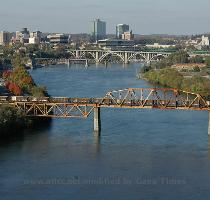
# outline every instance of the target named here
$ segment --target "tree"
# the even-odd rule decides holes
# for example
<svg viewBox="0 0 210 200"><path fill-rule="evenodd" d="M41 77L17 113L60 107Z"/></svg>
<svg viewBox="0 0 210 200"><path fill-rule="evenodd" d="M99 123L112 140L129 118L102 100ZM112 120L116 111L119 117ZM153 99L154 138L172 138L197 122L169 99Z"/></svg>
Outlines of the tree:
<svg viewBox="0 0 210 200"><path fill-rule="evenodd" d="M13 56L11 60L12 66L15 67L23 67L24 65L23 61L20 55L18 54L17 54Z"/></svg>
<svg viewBox="0 0 210 200"><path fill-rule="evenodd" d="M205 63L208 68L210 68L210 57L206 57L205 59Z"/></svg>

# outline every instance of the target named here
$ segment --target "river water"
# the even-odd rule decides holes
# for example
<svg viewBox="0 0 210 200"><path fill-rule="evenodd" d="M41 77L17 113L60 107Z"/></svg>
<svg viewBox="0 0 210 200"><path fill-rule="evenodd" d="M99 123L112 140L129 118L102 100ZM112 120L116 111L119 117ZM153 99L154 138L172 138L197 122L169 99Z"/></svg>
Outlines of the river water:
<svg viewBox="0 0 210 200"><path fill-rule="evenodd" d="M93 118L92 114L88 119L53 119L51 126L44 129L38 127L34 130L27 130L21 139L8 143L0 144L0 200L25 200L65 199L80 200L85 199L98 200L109 199L132 200L206 200L210 198L210 147L207 133L208 127L208 113L196 111L178 111L118 109L107 109L101 109L102 126L101 137L96 137L93 133ZM118 64L106 67L102 66L91 66L87 69L79 65L69 67L62 65L38 69L30 72L37 83L46 86L49 93L53 96L86 97L103 97L109 90L133 87L151 87L147 82L136 79L136 72L139 68L139 64L135 64L124 67Z"/></svg>

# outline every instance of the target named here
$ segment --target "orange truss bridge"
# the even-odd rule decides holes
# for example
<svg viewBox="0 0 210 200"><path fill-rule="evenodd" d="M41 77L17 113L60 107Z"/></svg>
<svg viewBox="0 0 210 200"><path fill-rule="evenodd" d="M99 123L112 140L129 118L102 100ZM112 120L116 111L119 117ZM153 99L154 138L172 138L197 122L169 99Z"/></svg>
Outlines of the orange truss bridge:
<svg viewBox="0 0 210 200"><path fill-rule="evenodd" d="M201 95L194 93L179 90L175 89L159 88L127 88L129 89L117 90L109 92L102 98L85 98L51 97L45 97L39 98L27 96L14 96L10 97L4 96L0 96L0 104L9 104L16 107L24 112L26 116L35 117L40 117L79 118L84 118L89 116L94 111L94 130L99 132L100 128L100 108L122 108L145 109L160 109L165 110L170 109L185 110L189 110L210 111L210 102L205 100Z"/></svg>

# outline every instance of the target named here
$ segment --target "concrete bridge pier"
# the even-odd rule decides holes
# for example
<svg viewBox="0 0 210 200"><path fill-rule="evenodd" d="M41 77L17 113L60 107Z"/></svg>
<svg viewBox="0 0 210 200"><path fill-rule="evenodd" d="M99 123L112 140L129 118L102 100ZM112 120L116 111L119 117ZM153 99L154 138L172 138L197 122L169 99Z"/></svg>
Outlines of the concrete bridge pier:
<svg viewBox="0 0 210 200"><path fill-rule="evenodd" d="M99 52L96 52L95 57L95 61L97 65L99 62Z"/></svg>
<svg viewBox="0 0 210 200"><path fill-rule="evenodd" d="M129 53L125 52L124 59L124 64L128 64L129 63L128 60L128 54Z"/></svg>
<svg viewBox="0 0 210 200"><path fill-rule="evenodd" d="M76 58L78 59L80 56L80 51L78 50L76 50Z"/></svg>
<svg viewBox="0 0 210 200"><path fill-rule="evenodd" d="M94 110L94 133L98 135L100 135L101 127L100 111L100 108L99 107L95 107Z"/></svg>
<svg viewBox="0 0 210 200"><path fill-rule="evenodd" d="M210 138L210 111L208 111L208 134Z"/></svg>
<svg viewBox="0 0 210 200"><path fill-rule="evenodd" d="M67 59L66 62L68 67L70 67L70 59Z"/></svg>

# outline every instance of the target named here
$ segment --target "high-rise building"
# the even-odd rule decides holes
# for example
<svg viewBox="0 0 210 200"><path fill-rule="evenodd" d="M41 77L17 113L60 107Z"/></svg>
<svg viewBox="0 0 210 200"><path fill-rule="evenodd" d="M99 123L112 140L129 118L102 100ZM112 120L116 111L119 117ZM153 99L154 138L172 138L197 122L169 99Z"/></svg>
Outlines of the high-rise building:
<svg viewBox="0 0 210 200"><path fill-rule="evenodd" d="M120 39L122 38L122 34L125 32L128 32L129 30L129 25L123 24L118 24L116 27L116 36L119 40Z"/></svg>
<svg viewBox="0 0 210 200"><path fill-rule="evenodd" d="M106 37L106 22L99 20L101 19L97 19L91 22L91 35L93 40L96 41L100 40L101 39L105 39Z"/></svg>
<svg viewBox="0 0 210 200"><path fill-rule="evenodd" d="M0 34L0 45L4 45L9 43L11 38L11 34L9 32L1 31Z"/></svg>

